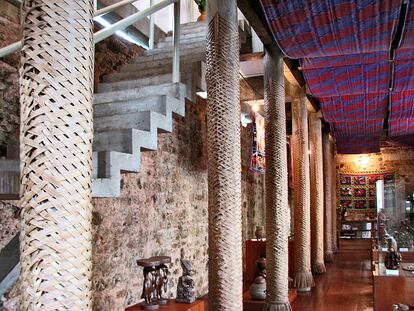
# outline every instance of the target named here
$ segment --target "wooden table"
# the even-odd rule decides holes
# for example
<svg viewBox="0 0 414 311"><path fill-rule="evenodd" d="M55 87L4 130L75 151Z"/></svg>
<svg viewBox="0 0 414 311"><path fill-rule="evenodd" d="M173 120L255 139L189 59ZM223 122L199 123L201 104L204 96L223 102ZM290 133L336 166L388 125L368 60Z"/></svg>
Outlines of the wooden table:
<svg viewBox="0 0 414 311"><path fill-rule="evenodd" d="M160 305L158 310L169 311L204 311L205 309L205 305L203 300L197 300L193 303L192 304L180 303L175 302L175 300L169 300L169 303L165 305ZM138 311L145 310L140 307L144 304L142 303L141 303L134 306L127 308L126 311Z"/></svg>

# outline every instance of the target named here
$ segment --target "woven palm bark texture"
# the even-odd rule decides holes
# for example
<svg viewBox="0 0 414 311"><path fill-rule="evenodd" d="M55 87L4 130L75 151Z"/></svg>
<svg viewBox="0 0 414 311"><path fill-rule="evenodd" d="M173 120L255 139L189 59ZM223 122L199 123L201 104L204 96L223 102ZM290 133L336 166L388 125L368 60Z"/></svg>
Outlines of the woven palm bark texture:
<svg viewBox="0 0 414 311"><path fill-rule="evenodd" d="M334 253L338 251L338 243L337 234L338 230L337 225L337 186L336 182L337 178L337 169L336 165L335 148L335 143L333 139L330 139L331 151L330 155L330 159L332 174L332 181L331 186L333 214L332 217L332 225L333 247L333 251Z"/></svg>
<svg viewBox="0 0 414 311"><path fill-rule="evenodd" d="M21 277L22 296L20 310L91 310L91 216L92 212L91 197L92 148L93 130L92 100L93 72L93 26L92 22L93 6L91 0L61 0L53 1L38 0L23 2L22 11L23 35L23 45L21 59L20 95L21 111L21 182L22 186Z"/></svg>
<svg viewBox="0 0 414 311"><path fill-rule="evenodd" d="M312 269L313 273L321 274L327 272L324 263L324 224L323 175L322 137L321 120L317 113L311 113L309 119L310 156L310 168L311 218L311 255Z"/></svg>
<svg viewBox="0 0 414 311"><path fill-rule="evenodd" d="M295 87L292 91L292 121L293 127L292 140L293 177L294 197L294 244L295 248L294 257L294 286L300 290L309 288L313 286L314 282L311 270L311 262L310 249L311 245L310 226L310 185L309 166L308 143L308 119L305 94L301 88Z"/></svg>
<svg viewBox="0 0 414 311"><path fill-rule="evenodd" d="M239 41L237 19L237 1L212 1L208 2L209 25L208 23L206 60L207 68L206 78L208 95L207 116L207 125L209 212L209 309L216 311L231 311L242 310L242 252L241 227L242 223L241 214L241 165L240 142L239 61Z"/></svg>
<svg viewBox="0 0 414 311"><path fill-rule="evenodd" d="M264 311L287 311L291 310L288 294L288 237L290 229L290 222L288 202L288 182L287 159L286 130L285 93L283 67L283 59L281 55L272 57L267 53L265 57L265 111L266 161L265 185L266 227L266 285L267 297Z"/></svg>
<svg viewBox="0 0 414 311"><path fill-rule="evenodd" d="M325 262L331 262L334 260L333 253L332 223L332 212L333 208L332 203L332 188L331 184L336 182L332 180L331 151L331 147L329 139L329 132L324 130L322 135L323 153L324 185L324 224L325 258Z"/></svg>

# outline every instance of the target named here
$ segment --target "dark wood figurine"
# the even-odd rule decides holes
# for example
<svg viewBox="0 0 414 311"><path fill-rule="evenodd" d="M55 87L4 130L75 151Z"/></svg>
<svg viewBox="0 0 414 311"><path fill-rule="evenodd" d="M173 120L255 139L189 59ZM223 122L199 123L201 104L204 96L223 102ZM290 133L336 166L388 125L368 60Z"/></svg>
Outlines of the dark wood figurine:
<svg viewBox="0 0 414 311"><path fill-rule="evenodd" d="M145 300L145 303L141 306L145 310L155 310L159 309L159 304L165 304L169 301L163 297L163 290L166 295L167 290L168 276L169 273L167 264L171 262L171 257L165 256L158 256L145 259L141 259L137 261L138 265L143 267L144 281L143 285L142 296Z"/></svg>
<svg viewBox="0 0 414 311"><path fill-rule="evenodd" d="M183 274L179 278L177 288L176 302L193 303L195 300L195 283L192 277L194 274L194 270L192 269L192 265L190 261L184 258L184 250L181 250L181 266L183 270Z"/></svg>

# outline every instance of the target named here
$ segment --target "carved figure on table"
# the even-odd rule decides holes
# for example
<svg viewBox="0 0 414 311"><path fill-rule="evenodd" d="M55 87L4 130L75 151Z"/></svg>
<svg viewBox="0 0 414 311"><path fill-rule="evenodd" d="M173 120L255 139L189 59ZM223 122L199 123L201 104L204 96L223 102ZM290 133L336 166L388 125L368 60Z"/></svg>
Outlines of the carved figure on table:
<svg viewBox="0 0 414 311"><path fill-rule="evenodd" d="M142 298L144 298L147 305L153 305L154 296L154 294L156 286L156 271L155 267L144 267L144 280L143 287Z"/></svg>
<svg viewBox="0 0 414 311"><path fill-rule="evenodd" d="M141 259L137 261L137 264L143 268L144 280L143 285L142 296L140 296L146 300L141 306L142 309L147 310L155 310L159 309L159 304L157 300L157 295L156 291L157 289L157 285L160 281L160 276L158 270L158 266L162 265L161 257L152 257L148 259Z"/></svg>
<svg viewBox="0 0 414 311"><path fill-rule="evenodd" d="M192 265L190 261L184 258L184 251L182 248L181 253L181 265L183 272L182 276L179 277L177 288L177 292L176 301L186 303L193 303L195 300L195 283L192 277L195 273L193 269L192 270Z"/></svg>
<svg viewBox="0 0 414 311"><path fill-rule="evenodd" d="M158 273L157 271L156 291L156 298L159 304L163 304L167 303L167 299L163 297L163 291L166 295L167 291L168 277L169 272L168 271L168 267L164 264L162 264L157 267Z"/></svg>
<svg viewBox="0 0 414 311"><path fill-rule="evenodd" d="M388 251L385 258L385 262L384 263L387 269L398 269L399 266L401 261L402 261L402 257L400 253L398 252L398 248L397 243L394 237L390 236L387 237L388 247Z"/></svg>

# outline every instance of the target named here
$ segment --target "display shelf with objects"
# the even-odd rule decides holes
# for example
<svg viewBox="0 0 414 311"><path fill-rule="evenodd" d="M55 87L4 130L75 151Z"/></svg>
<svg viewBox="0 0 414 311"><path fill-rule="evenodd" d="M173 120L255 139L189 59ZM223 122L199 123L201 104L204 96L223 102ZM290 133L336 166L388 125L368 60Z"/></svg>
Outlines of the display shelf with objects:
<svg viewBox="0 0 414 311"><path fill-rule="evenodd" d="M343 220L341 224L340 238L355 239L368 239L375 238L376 234L376 220L353 220L349 221Z"/></svg>
<svg viewBox="0 0 414 311"><path fill-rule="evenodd" d="M376 263L373 272L374 286L374 311L386 311L393 310L392 305L401 303L410 306L414 306L414 297L413 293L414 283L414 273L404 269L408 266L403 264L403 265L391 273L382 263ZM410 265L414 267L414 263Z"/></svg>

